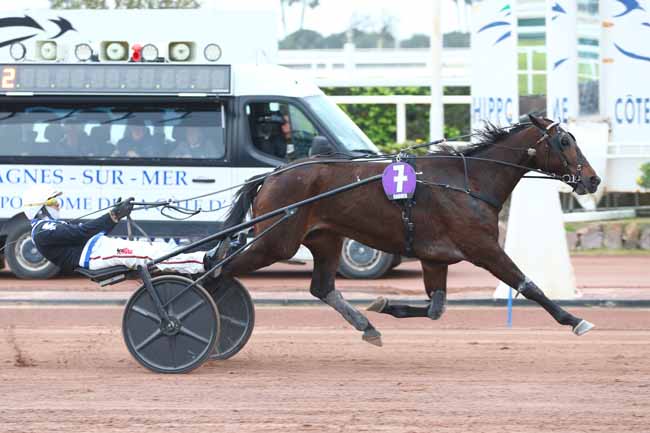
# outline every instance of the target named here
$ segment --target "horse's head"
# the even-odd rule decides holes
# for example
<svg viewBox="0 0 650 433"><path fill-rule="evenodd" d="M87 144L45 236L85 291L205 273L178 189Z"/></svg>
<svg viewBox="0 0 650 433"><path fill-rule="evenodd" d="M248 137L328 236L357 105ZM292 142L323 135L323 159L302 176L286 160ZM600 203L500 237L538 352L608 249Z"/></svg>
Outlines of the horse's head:
<svg viewBox="0 0 650 433"><path fill-rule="evenodd" d="M539 131L542 135L534 146L535 152L535 160L537 168L560 176L565 183L573 187L574 191L580 195L596 192L601 180L582 153L573 135L551 120L529 115L531 122Z"/></svg>

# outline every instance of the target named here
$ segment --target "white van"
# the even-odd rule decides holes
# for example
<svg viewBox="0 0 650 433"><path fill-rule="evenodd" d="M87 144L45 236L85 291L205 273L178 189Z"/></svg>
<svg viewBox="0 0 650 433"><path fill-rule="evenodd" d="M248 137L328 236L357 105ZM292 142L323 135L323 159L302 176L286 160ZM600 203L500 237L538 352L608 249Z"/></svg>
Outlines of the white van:
<svg viewBox="0 0 650 433"><path fill-rule="evenodd" d="M202 212L183 222L167 218L156 209L137 212L133 217L150 237L176 243L196 239L216 232L225 216L235 190L217 194L208 194L244 182L247 178L311 154L315 142L318 148L358 155L378 152L377 148L349 118L315 86L300 79L283 67L267 64L226 64L214 59L214 43L183 42L184 47L172 47L170 42L163 42L156 55L122 41L103 41L97 44L81 42L69 48L58 42L49 49L42 41L30 47L13 45L8 49L15 60L0 63L0 245L5 245L4 256L14 275L25 278L48 278L59 271L39 254L29 238L29 223L21 212L23 191L37 183L49 183L64 192L63 212L66 218L78 218L109 205L120 197L134 196L139 202L190 198L179 205ZM348 239L342 251L341 272L348 277L377 277L398 263L399 259ZM47 61L48 52L33 55L38 61L26 61L30 51L51 49L67 51L65 61ZM126 228L121 224L115 233L126 235ZM87 60L71 61L70 52ZM169 59L180 52L185 60ZM137 50L140 58L133 61Z"/></svg>

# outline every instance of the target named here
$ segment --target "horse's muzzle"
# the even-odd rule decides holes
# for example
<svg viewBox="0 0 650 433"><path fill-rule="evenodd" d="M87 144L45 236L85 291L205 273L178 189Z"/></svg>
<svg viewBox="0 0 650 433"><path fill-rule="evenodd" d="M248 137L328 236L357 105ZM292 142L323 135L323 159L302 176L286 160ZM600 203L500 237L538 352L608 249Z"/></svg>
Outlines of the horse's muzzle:
<svg viewBox="0 0 650 433"><path fill-rule="evenodd" d="M588 177L583 177L576 185L575 192L580 195L583 195L589 193L594 193L597 191L598 187L601 182L601 178L597 176L592 176Z"/></svg>
<svg viewBox="0 0 650 433"><path fill-rule="evenodd" d="M597 190L601 182L601 178L597 176L591 176L589 180L587 187L587 190L591 193L595 193Z"/></svg>

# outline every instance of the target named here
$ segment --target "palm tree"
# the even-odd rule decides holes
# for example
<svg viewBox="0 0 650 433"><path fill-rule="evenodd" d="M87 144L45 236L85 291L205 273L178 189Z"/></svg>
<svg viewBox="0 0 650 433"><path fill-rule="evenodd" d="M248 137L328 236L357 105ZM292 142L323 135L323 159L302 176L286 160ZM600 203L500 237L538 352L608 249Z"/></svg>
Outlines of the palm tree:
<svg viewBox="0 0 650 433"><path fill-rule="evenodd" d="M320 0L280 0L281 6L281 16L284 34L286 37L287 31L287 25L286 20L285 7L289 7L296 3L300 2L302 6L301 15L300 26L300 30L304 29L304 24L305 12L308 7L312 9L320 5Z"/></svg>
<svg viewBox="0 0 650 433"><path fill-rule="evenodd" d="M472 5L472 0L454 0L456 4L457 14L457 18L460 31L465 32L469 31L469 27L468 22L466 11L467 5Z"/></svg>

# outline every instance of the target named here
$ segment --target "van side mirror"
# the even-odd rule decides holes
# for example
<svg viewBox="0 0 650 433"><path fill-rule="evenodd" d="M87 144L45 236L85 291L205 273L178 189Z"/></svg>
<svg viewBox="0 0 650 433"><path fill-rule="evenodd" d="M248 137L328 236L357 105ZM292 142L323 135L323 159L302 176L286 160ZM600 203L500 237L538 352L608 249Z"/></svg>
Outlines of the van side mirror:
<svg viewBox="0 0 650 433"><path fill-rule="evenodd" d="M323 155L332 154L336 152L336 150L326 137L318 135L312 139L312 143L310 151L308 156Z"/></svg>

